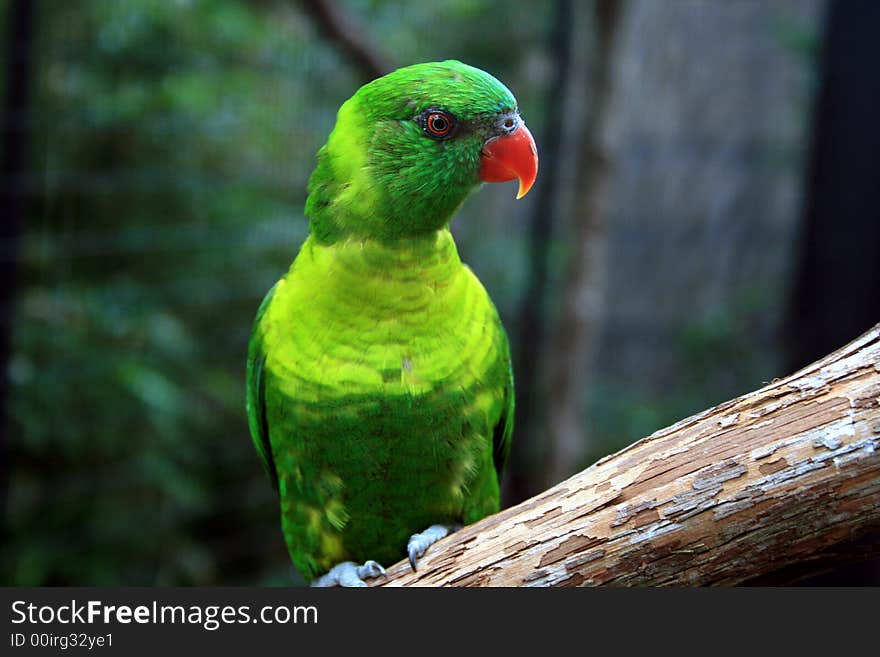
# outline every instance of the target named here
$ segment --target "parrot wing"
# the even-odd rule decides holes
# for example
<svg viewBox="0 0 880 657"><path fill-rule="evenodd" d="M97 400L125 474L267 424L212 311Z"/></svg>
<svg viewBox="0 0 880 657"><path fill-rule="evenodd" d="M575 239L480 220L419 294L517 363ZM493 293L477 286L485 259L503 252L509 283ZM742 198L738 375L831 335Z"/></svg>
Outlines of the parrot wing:
<svg viewBox="0 0 880 657"><path fill-rule="evenodd" d="M246 394L246 404L250 433L255 447L274 488L278 492L278 478L270 443L265 408L265 383L263 370L266 358L260 326L261 320L273 297L275 285L267 293L259 307L256 316L248 350Z"/></svg>
<svg viewBox="0 0 880 657"><path fill-rule="evenodd" d="M507 365L507 377L505 391L504 407L500 418L493 431L493 461L499 483L509 454L512 440L514 421L515 400L514 389L513 371L508 346Z"/></svg>

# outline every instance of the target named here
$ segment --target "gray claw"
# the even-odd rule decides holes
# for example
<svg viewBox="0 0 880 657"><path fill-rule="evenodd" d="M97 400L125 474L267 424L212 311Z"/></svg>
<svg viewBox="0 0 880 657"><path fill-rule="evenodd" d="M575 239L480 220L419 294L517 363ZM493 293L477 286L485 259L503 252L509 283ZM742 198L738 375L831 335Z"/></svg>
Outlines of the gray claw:
<svg viewBox="0 0 880 657"><path fill-rule="evenodd" d="M369 560L357 569L357 576L362 579L370 579L385 575L385 569L377 562L373 560Z"/></svg>
<svg viewBox="0 0 880 657"><path fill-rule="evenodd" d="M429 527L425 530L410 537L407 546L407 550L409 561L413 571L417 571L417 559L423 556L427 550L432 544L459 529L459 525L445 525L437 524Z"/></svg>
<svg viewBox="0 0 880 657"><path fill-rule="evenodd" d="M338 564L325 574L311 582L311 587L330 587L334 586L349 587L367 587L367 583L362 580L378 577L385 574L385 569L375 561L369 559L362 566L350 561Z"/></svg>

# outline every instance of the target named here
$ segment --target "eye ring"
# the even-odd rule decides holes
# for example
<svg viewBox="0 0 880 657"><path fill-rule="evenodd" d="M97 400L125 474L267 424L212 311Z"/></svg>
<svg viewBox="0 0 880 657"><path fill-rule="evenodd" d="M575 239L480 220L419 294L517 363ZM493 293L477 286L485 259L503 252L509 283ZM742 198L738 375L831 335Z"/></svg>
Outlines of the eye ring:
<svg viewBox="0 0 880 657"><path fill-rule="evenodd" d="M453 136L456 126L456 119L452 114L446 111L437 109L428 109L423 114L420 122L422 126L424 133L431 138L439 140L446 139Z"/></svg>

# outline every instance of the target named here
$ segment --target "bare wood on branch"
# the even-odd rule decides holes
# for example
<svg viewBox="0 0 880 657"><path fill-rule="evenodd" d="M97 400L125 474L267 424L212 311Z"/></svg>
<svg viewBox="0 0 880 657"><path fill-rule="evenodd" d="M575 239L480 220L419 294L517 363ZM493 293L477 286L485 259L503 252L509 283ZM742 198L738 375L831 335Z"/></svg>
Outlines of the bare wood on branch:
<svg viewBox="0 0 880 657"><path fill-rule="evenodd" d="M397 563L371 585L474 586L672 585L734 585L789 568L820 560L859 540L880 528L880 323L853 342L796 373L665 428L608 457L533 498L465 528L431 547L414 573L406 562Z"/></svg>

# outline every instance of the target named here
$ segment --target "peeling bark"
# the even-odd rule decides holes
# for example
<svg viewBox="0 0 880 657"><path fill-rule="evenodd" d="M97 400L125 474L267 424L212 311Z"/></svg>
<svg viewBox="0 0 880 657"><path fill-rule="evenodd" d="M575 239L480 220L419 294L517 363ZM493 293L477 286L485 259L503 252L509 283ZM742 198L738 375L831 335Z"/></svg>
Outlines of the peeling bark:
<svg viewBox="0 0 880 657"><path fill-rule="evenodd" d="M415 573L402 561L372 585L417 586L735 585L814 562L814 571L821 571L823 555L857 551L836 549L859 540L880 529L880 324L850 344L792 375L660 430L590 467L533 498L465 528L429 549Z"/></svg>

